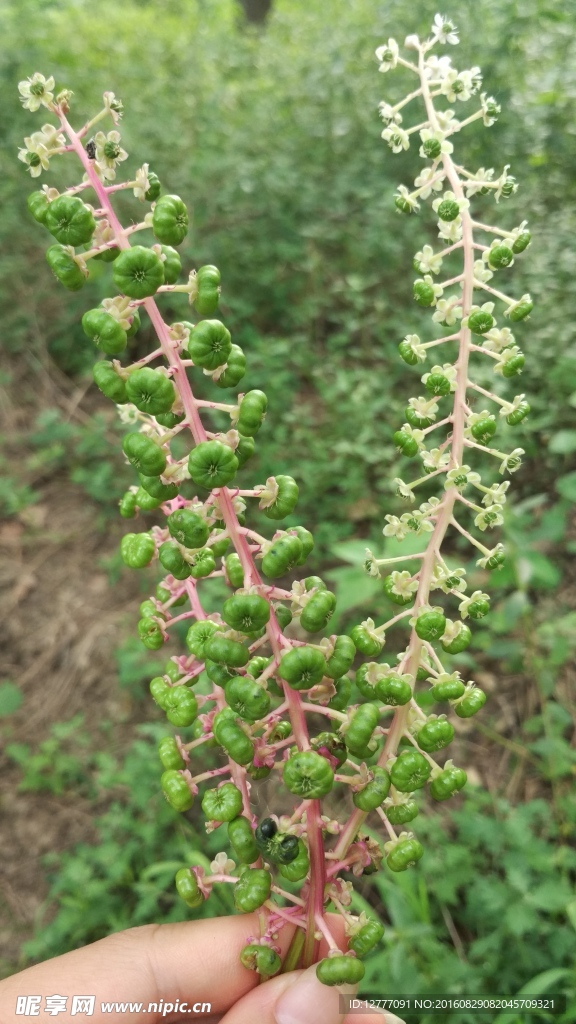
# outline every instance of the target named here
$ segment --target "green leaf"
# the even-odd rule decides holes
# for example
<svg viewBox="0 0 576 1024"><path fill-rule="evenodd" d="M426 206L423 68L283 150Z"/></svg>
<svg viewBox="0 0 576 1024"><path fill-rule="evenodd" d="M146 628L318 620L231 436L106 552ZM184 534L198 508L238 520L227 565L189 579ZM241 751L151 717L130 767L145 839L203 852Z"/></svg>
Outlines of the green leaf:
<svg viewBox="0 0 576 1024"><path fill-rule="evenodd" d="M548 446L548 450L556 454L568 454L576 451L576 431L572 430L561 430L553 435Z"/></svg>
<svg viewBox="0 0 576 1024"><path fill-rule="evenodd" d="M0 717L5 717L10 715L17 711L21 705L23 700L22 694L16 685L8 680L0 682Z"/></svg>
<svg viewBox="0 0 576 1024"><path fill-rule="evenodd" d="M560 477L556 482L556 489L561 496L571 501L576 502L576 471L575 471Z"/></svg>

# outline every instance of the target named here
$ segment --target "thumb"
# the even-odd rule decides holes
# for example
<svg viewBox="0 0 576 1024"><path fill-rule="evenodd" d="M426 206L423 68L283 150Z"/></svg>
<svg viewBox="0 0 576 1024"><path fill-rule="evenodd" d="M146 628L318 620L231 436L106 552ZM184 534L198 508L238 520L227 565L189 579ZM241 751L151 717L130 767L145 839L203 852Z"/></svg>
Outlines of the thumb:
<svg viewBox="0 0 576 1024"><path fill-rule="evenodd" d="M350 1022L357 1024L356 1015L345 1017L345 1010L340 1001L341 996L355 994L356 986L346 985L330 987L323 984L316 978L316 967L312 966L304 971L296 971L271 979L245 995L221 1020L220 1024L266 1024L338 1024ZM388 1024L388 1019L376 1013L362 1015L362 1024ZM391 1017L390 1024L394 1024L399 1019Z"/></svg>

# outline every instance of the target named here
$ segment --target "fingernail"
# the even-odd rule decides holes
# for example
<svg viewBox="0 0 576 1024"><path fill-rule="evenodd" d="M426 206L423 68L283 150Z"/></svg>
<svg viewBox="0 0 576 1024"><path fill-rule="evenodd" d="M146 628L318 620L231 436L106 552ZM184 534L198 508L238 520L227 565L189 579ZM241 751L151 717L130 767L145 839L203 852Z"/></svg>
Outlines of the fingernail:
<svg viewBox="0 0 576 1024"><path fill-rule="evenodd" d="M319 982L316 976L316 967L312 966L298 976L293 983L280 997L274 1009L276 1024L337 1024L341 1024L344 1016L340 1009L340 996L344 994L349 995L356 993L356 986L346 985L330 987Z"/></svg>

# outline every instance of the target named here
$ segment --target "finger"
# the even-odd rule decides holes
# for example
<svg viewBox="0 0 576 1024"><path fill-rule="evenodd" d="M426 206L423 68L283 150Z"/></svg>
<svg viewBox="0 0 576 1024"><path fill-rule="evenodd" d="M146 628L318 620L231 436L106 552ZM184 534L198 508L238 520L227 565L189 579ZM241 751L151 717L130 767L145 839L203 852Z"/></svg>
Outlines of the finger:
<svg viewBox="0 0 576 1024"><path fill-rule="evenodd" d="M66 996L66 1011L58 1014L59 1023L78 1020L71 1015L73 995L95 996L94 1016L101 1012L100 1003L128 1003L122 1011L109 1009L105 1015L109 1024L136 1024L140 1021L152 1024L161 1019L167 1022L183 1018L176 1004L210 1004L202 1013L221 1014L258 983L258 976L241 965L239 955L250 934L259 935L258 918L256 914L131 929L112 935L89 946L35 966L0 983L1 1024L21 1024L21 1014L16 1014L17 996L41 996L39 1020L53 1020L45 1011L45 996ZM278 943L284 951L291 940L292 927L282 928ZM149 1004L156 1004L159 1009L147 1011ZM166 1003L175 1003L173 1010L167 1011Z"/></svg>
<svg viewBox="0 0 576 1024"><path fill-rule="evenodd" d="M344 1014L345 1004L340 1001L341 996L354 995L355 987L348 985L328 987L317 980L315 965L304 971L292 972L272 979L243 996L220 1020L220 1024L271 1024L404 1024L400 1019L391 1014L372 1013L359 1015L355 1013Z"/></svg>

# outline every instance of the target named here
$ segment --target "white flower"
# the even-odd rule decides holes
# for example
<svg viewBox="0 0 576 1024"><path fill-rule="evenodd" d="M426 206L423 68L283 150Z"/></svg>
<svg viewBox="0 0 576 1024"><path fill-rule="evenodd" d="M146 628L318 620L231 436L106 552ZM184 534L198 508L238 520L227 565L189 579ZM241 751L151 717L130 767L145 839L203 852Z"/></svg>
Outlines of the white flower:
<svg viewBox="0 0 576 1024"><path fill-rule="evenodd" d="M127 159L128 155L120 146L120 133L114 130L106 134L103 132L97 132L94 138L96 153L96 165L102 176L105 180L114 180L115 176L115 165Z"/></svg>
<svg viewBox="0 0 576 1024"><path fill-rule="evenodd" d="M131 297L123 296L116 296L116 297L103 299L101 304L105 311L116 319L120 325L125 330L129 330L136 309L130 307Z"/></svg>
<svg viewBox="0 0 576 1024"><path fill-rule="evenodd" d="M462 465L450 469L446 476L445 489L452 487L456 487L459 492L462 492L468 484L475 484L480 482L480 476L477 472L472 472L468 465Z"/></svg>
<svg viewBox="0 0 576 1024"><path fill-rule="evenodd" d="M412 574L406 570L401 571L394 571L390 574L392 582L391 589L393 593L404 598L409 598L418 591L418 580L413 578Z"/></svg>
<svg viewBox="0 0 576 1024"><path fill-rule="evenodd" d="M442 94L446 96L449 102L455 102L456 100L467 101L481 87L482 81L479 67L474 67L457 73L456 69L451 69L448 74L443 80L440 86Z"/></svg>
<svg viewBox="0 0 576 1024"><path fill-rule="evenodd" d="M492 484L482 499L482 503L487 506L494 504L499 504L503 506L506 502L506 494L510 486L510 481L502 481L502 482Z"/></svg>
<svg viewBox="0 0 576 1024"><path fill-rule="evenodd" d="M410 143L408 133L398 126L392 128L386 128L382 131L381 136L389 145L393 153L397 154L409 148Z"/></svg>
<svg viewBox="0 0 576 1024"><path fill-rule="evenodd" d="M454 591L461 593L465 591L466 587L466 582L465 578L466 572L464 568L459 568L451 570L444 566L437 564L434 569L432 581L431 585L433 589L441 588L445 594Z"/></svg>
<svg viewBox="0 0 576 1024"><path fill-rule="evenodd" d="M49 166L49 154L46 148L41 142L37 141L32 136L24 139L27 148L20 148L18 152L18 159L27 165L29 172L32 177L38 177L42 172L42 170L47 170ZM35 134L40 135L40 132Z"/></svg>
<svg viewBox="0 0 576 1024"><path fill-rule="evenodd" d="M489 97L486 93L482 93L480 98L481 102L481 107L483 115L483 122L486 127L490 127L496 122L498 114L501 114L501 106L497 104L493 97Z"/></svg>
<svg viewBox="0 0 576 1024"><path fill-rule="evenodd" d="M504 458L499 468L500 473L508 472L512 473L517 471L521 465L521 457L525 454L524 450L520 448L516 448L508 455Z"/></svg>
<svg viewBox="0 0 576 1024"><path fill-rule="evenodd" d="M497 203L502 196L504 186L507 184L509 177L508 173L510 165L506 165L501 175L496 182L496 189L494 196ZM512 188L512 193L516 192L518 188L518 184L511 179L513 183Z"/></svg>
<svg viewBox="0 0 576 1024"><path fill-rule="evenodd" d="M440 143L440 154L451 154L453 151L453 144L446 139L443 131L429 128L420 129L420 137L423 144L420 148L419 155L426 159L428 156L423 147L424 143L433 141Z"/></svg>
<svg viewBox="0 0 576 1024"><path fill-rule="evenodd" d="M502 506L499 504L494 504L477 514L474 520L475 525L483 532L488 528L492 528L499 525L502 525L504 521L502 513Z"/></svg>
<svg viewBox="0 0 576 1024"><path fill-rule="evenodd" d="M473 276L476 281L486 283L493 277L493 273L482 259L474 262ZM488 253L482 255L487 255Z"/></svg>
<svg viewBox="0 0 576 1024"><path fill-rule="evenodd" d="M389 537L393 537L400 541L404 540L408 533L409 528L397 516L391 515L386 515L385 518L387 524L383 529L383 535Z"/></svg>
<svg viewBox="0 0 576 1024"><path fill-rule="evenodd" d="M402 200L403 204L407 204L411 212L419 210L420 206L414 194L410 193L406 186L402 185L399 185L394 198Z"/></svg>
<svg viewBox="0 0 576 1024"><path fill-rule="evenodd" d="M470 315L477 312L485 312L491 316L493 312L495 303L491 302L487 302L479 306L474 304L470 307L470 311L468 316L464 317L462 321L462 326L467 327Z"/></svg>
<svg viewBox="0 0 576 1024"><path fill-rule="evenodd" d="M274 504L278 496L279 486L275 477L272 476L267 478L266 485L263 485L261 490L259 490L259 508L262 509L267 508Z"/></svg>
<svg viewBox="0 0 576 1024"><path fill-rule="evenodd" d="M414 259L418 265L419 271L424 274L438 274L442 265L442 257L439 255L435 255L431 245L425 245L422 250L415 254Z"/></svg>
<svg viewBox="0 0 576 1024"><path fill-rule="evenodd" d="M523 220L520 225L512 230L507 237L503 241L511 247L518 237L527 230L528 221Z"/></svg>
<svg viewBox="0 0 576 1024"><path fill-rule="evenodd" d="M426 518L422 510L423 506L419 509L411 512L404 513L401 518L403 522L409 530L418 536L424 532L432 532L434 528L433 522Z"/></svg>
<svg viewBox="0 0 576 1024"><path fill-rule="evenodd" d="M467 597L464 597L461 601L459 607L459 612L462 619L468 618L469 610L471 604L477 601L485 601L490 602L490 596L479 590L477 590Z"/></svg>
<svg viewBox="0 0 576 1024"><path fill-rule="evenodd" d="M483 347L496 353L500 353L505 349L514 344L514 336L512 332L508 327L503 328L493 328L484 335Z"/></svg>
<svg viewBox="0 0 576 1024"><path fill-rule="evenodd" d="M438 412L438 404L436 400L423 396L409 398L409 406L419 418L434 420Z"/></svg>
<svg viewBox="0 0 576 1024"><path fill-rule="evenodd" d="M522 354L518 346L513 345L506 348L501 352L499 361L495 363L494 368L495 372L502 373L502 371L508 362Z"/></svg>
<svg viewBox="0 0 576 1024"><path fill-rule="evenodd" d="M439 219L438 223L439 228L438 233L439 237L451 243L459 241L462 237L462 220L460 216L458 216L453 220L447 223Z"/></svg>
<svg viewBox="0 0 576 1024"><path fill-rule="evenodd" d="M216 856L214 860L210 865L211 871L215 874L221 874L230 875L234 870L236 866L235 862L229 858L227 852L219 852Z"/></svg>
<svg viewBox="0 0 576 1024"><path fill-rule="evenodd" d="M393 38L389 38L388 43L377 48L375 52L376 59L380 62L379 71L384 73L396 67L397 65L399 50L397 42Z"/></svg>
<svg viewBox="0 0 576 1024"><path fill-rule="evenodd" d="M115 125L117 125L121 118L123 113L123 106L122 101L116 98L114 93L107 91L103 95L104 108L111 117Z"/></svg>
<svg viewBox="0 0 576 1024"><path fill-rule="evenodd" d="M445 44L457 45L459 41L457 28L451 20L438 13L434 16L434 22L432 26L432 32L436 41Z"/></svg>
<svg viewBox="0 0 576 1024"><path fill-rule="evenodd" d="M399 125L402 123L402 115L389 104L382 100L379 104L379 110L380 116L386 125L392 124Z"/></svg>
<svg viewBox="0 0 576 1024"><path fill-rule="evenodd" d="M525 394L521 394L515 396L512 402L506 402L500 409L500 416L504 417L509 415L517 410L525 400Z"/></svg>
<svg viewBox="0 0 576 1024"><path fill-rule="evenodd" d="M438 191L442 189L445 178L444 174L439 172L431 167L426 166L417 177L414 182L422 199L428 198L433 190Z"/></svg>
<svg viewBox="0 0 576 1024"><path fill-rule="evenodd" d="M486 169L482 167L475 172L473 181L466 181L464 185L468 198L479 192L485 185L485 183L491 183L494 176L494 169L490 168Z"/></svg>
<svg viewBox="0 0 576 1024"><path fill-rule="evenodd" d="M395 486L397 495L402 498L411 502L415 501L415 497L414 493L408 484L407 484L399 478L395 478L393 482Z"/></svg>
<svg viewBox="0 0 576 1024"><path fill-rule="evenodd" d="M406 434L411 438L416 441L417 444L421 446L423 444L424 434L422 430L414 427L408 423L404 423L401 428L401 431Z"/></svg>
<svg viewBox="0 0 576 1024"><path fill-rule="evenodd" d="M426 76L431 83L440 83L451 72L451 58L446 55L440 57L432 55L426 59L424 64Z"/></svg>
<svg viewBox="0 0 576 1024"><path fill-rule="evenodd" d="M454 296L452 297L439 299L436 305L436 310L432 315L432 320L447 326L451 326L455 324L457 320L462 319L462 306L458 304L462 300Z"/></svg>
<svg viewBox="0 0 576 1024"><path fill-rule="evenodd" d="M431 472L440 469L446 469L450 461L450 456L449 452L443 452L438 448L436 448L428 451L424 450L420 454L424 467L427 472Z"/></svg>
<svg viewBox="0 0 576 1024"><path fill-rule="evenodd" d="M380 577L381 574L375 558L370 549L366 548L365 551L365 559L363 565L364 569L369 576L376 577Z"/></svg>
<svg viewBox="0 0 576 1024"><path fill-rule="evenodd" d="M460 130L460 122L454 118L454 110L450 109L446 109L445 111L436 111L436 119L439 127L442 132L449 134Z"/></svg>
<svg viewBox="0 0 576 1024"><path fill-rule="evenodd" d="M144 202L146 193L150 187L150 183L148 178L149 164L145 163L136 171L135 178L136 183L133 192L135 197Z"/></svg>
<svg viewBox="0 0 576 1024"><path fill-rule="evenodd" d="M42 74L36 72L34 75L26 80L19 82L18 88L23 106L33 112L37 110L42 104L50 109L54 99L52 90L54 89L55 81L51 75L47 80Z"/></svg>
<svg viewBox="0 0 576 1024"><path fill-rule="evenodd" d="M426 350L420 342L419 336L415 334L405 336L403 342L409 346L414 355L416 355L417 359L422 362L426 360Z"/></svg>
<svg viewBox="0 0 576 1024"><path fill-rule="evenodd" d="M488 561L495 557L504 554L504 548L503 544L499 543L496 547L492 549L481 559L477 560L476 565L483 568L487 568Z"/></svg>

